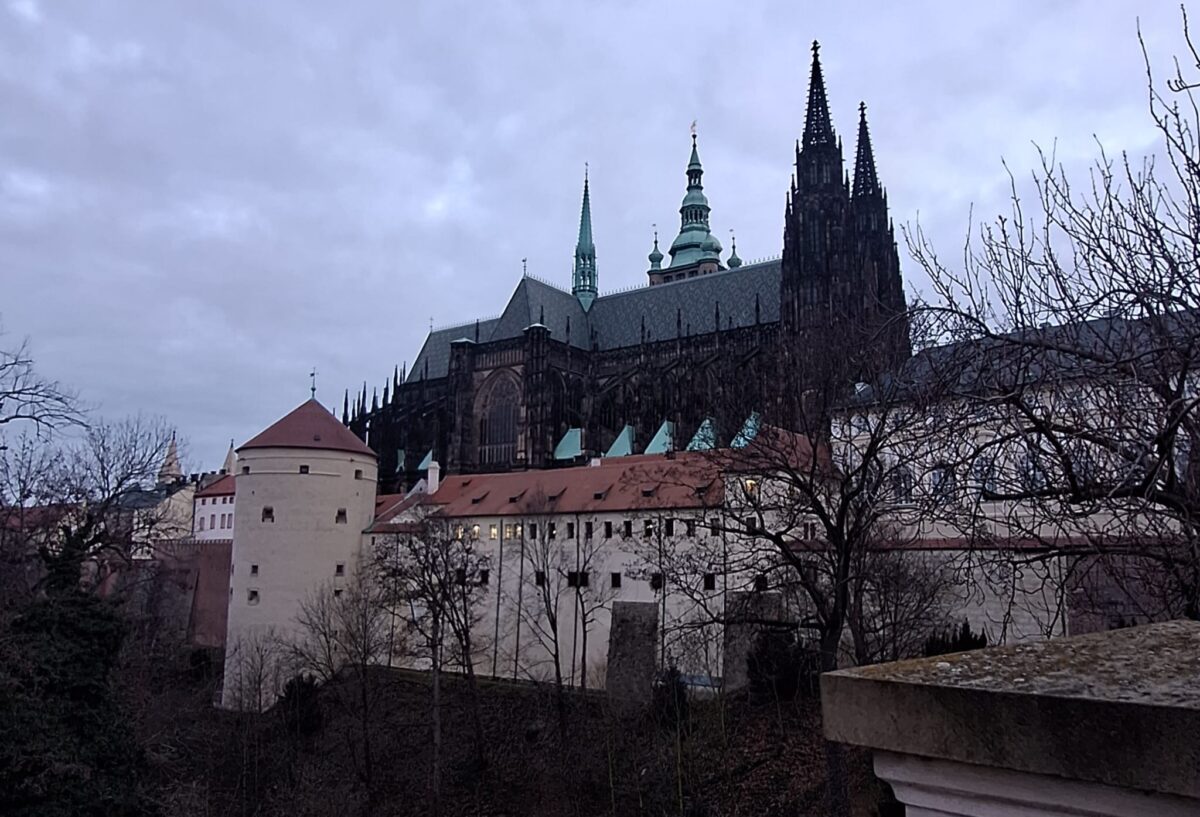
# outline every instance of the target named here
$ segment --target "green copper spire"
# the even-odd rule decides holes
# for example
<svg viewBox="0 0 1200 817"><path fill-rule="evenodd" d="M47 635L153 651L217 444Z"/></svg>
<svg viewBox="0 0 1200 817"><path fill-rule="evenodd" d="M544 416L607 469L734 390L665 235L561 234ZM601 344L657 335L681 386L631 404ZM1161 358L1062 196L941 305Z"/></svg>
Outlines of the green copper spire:
<svg viewBox="0 0 1200 817"><path fill-rule="evenodd" d="M650 264L650 270L656 270L661 269L661 263L664 257L659 248L658 243L658 236L656 228L654 232L653 248L648 257Z"/></svg>
<svg viewBox="0 0 1200 817"><path fill-rule="evenodd" d="M597 280L596 257L592 228L588 171L585 165L585 178L579 231L576 249L572 292L579 300L586 312L589 308L597 295Z"/></svg>
<svg viewBox="0 0 1200 817"><path fill-rule="evenodd" d="M729 269L737 269L743 264L742 260L737 256L736 249L736 238L733 234L731 229L731 253L726 263Z"/></svg>
<svg viewBox="0 0 1200 817"><path fill-rule="evenodd" d="M686 172L688 182L687 189L680 208L681 228L669 251L671 256L670 268L690 266L706 261L719 261L720 243L710 234L709 221L710 206L703 192L702 180L703 170L698 153L697 138L693 122L692 137L692 149Z"/></svg>

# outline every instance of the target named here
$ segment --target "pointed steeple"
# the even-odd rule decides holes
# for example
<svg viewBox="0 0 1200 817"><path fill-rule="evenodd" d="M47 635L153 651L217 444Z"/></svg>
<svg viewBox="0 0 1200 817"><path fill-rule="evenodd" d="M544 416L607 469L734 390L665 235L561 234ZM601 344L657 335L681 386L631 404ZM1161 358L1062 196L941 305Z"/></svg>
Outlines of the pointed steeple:
<svg viewBox="0 0 1200 817"><path fill-rule="evenodd" d="M726 264L729 269L737 269L743 264L742 260L737 256L736 249L736 237L731 229L731 254L727 260Z"/></svg>
<svg viewBox="0 0 1200 817"><path fill-rule="evenodd" d="M867 121L865 103L859 103L860 117L857 143L852 197L857 198L869 195L879 195L880 189Z"/></svg>
<svg viewBox="0 0 1200 817"><path fill-rule="evenodd" d="M835 139L830 117L824 80L819 55L819 43L814 40L812 47L812 62L807 111L803 139L803 147L825 144L833 144Z"/></svg>
<svg viewBox="0 0 1200 817"><path fill-rule="evenodd" d="M232 438L221 470L221 474L234 474L236 469L236 455L234 447L234 441Z"/></svg>
<svg viewBox="0 0 1200 817"><path fill-rule="evenodd" d="M592 227L588 170L585 165L585 177L578 238L576 248L572 292L579 300L585 311L589 309L597 294L597 280L596 257Z"/></svg>
<svg viewBox="0 0 1200 817"><path fill-rule="evenodd" d="M688 181L687 189L680 208L681 225L679 234L672 243L669 252L671 257L670 268L690 267L705 262L719 263L720 244L710 231L709 219L710 209L702 184L703 169L698 153L697 138L694 122L691 135L692 147L686 173Z"/></svg>
<svg viewBox="0 0 1200 817"><path fill-rule="evenodd" d="M178 454L175 435L173 431L165 455L156 479L160 485L169 484L174 482L183 476Z"/></svg>
<svg viewBox="0 0 1200 817"><path fill-rule="evenodd" d="M349 424L349 414L350 416L348 397L348 389L346 389L344 395L344 400L342 416L342 420L343 424Z"/></svg>
<svg viewBox="0 0 1200 817"><path fill-rule="evenodd" d="M661 263L664 257L659 248L658 243L658 234L656 229L654 230L653 247L651 252L648 256L651 270L657 270L661 269Z"/></svg>

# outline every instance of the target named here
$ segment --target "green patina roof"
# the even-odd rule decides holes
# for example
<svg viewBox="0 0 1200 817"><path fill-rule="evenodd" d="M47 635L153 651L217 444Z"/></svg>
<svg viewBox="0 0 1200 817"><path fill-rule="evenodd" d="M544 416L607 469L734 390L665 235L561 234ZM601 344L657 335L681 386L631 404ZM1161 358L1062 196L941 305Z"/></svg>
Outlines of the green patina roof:
<svg viewBox="0 0 1200 817"><path fill-rule="evenodd" d="M662 454L674 449L674 445L675 423L668 420L663 422L643 453L648 454Z"/></svg>
<svg viewBox="0 0 1200 817"><path fill-rule="evenodd" d="M757 435L760 427L761 417L758 412L753 412L746 420L742 427L734 438L731 443L731 448L745 448Z"/></svg>
<svg viewBox="0 0 1200 817"><path fill-rule="evenodd" d="M579 299L585 311L589 309L597 294L597 273L596 256L591 218L589 178L585 169L585 177L578 238L575 253L572 293Z"/></svg>
<svg viewBox="0 0 1200 817"><path fill-rule="evenodd" d="M579 428L569 428L555 448L553 456L555 460L562 461L568 461L582 456L582 430Z"/></svg>
<svg viewBox="0 0 1200 817"><path fill-rule="evenodd" d="M625 425L614 441L605 455L605 457L613 457L628 456L633 454L634 442L634 428L630 425Z"/></svg>
<svg viewBox="0 0 1200 817"><path fill-rule="evenodd" d="M701 424L686 447L686 451L699 451L712 450L717 447L716 433L714 424L711 418L706 418Z"/></svg>
<svg viewBox="0 0 1200 817"><path fill-rule="evenodd" d="M417 470L427 470L430 466L433 460L433 450L430 449L420 463Z"/></svg>

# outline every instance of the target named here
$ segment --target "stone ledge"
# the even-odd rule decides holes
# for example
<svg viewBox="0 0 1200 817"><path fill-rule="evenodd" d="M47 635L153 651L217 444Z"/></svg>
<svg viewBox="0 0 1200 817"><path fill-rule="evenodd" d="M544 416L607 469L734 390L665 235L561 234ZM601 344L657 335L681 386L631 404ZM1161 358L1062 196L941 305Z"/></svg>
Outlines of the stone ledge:
<svg viewBox="0 0 1200 817"><path fill-rule="evenodd" d="M828 739L889 751L1190 797L1200 799L1200 623L1179 621L1096 634L825 673L821 680L825 732Z"/></svg>

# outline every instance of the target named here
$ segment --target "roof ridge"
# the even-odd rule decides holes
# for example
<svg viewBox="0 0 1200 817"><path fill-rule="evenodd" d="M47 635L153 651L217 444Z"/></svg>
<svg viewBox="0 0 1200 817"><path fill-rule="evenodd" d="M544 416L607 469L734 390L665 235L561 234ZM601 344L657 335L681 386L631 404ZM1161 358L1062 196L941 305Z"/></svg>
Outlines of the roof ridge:
<svg viewBox="0 0 1200 817"><path fill-rule="evenodd" d="M476 322L483 323L489 321L498 321L503 315L495 315L491 316L477 318L461 323L455 323L435 326L430 332L430 334L456 329L473 327Z"/></svg>
<svg viewBox="0 0 1200 817"><path fill-rule="evenodd" d="M633 285L604 292L599 295L597 300L616 295L621 295L636 291L648 290L677 285L686 285L722 277L729 274L741 274L754 269L766 266L781 260L782 256L772 256L766 258L745 262L742 266L731 269L724 269L703 275L652 285L647 283Z"/></svg>

